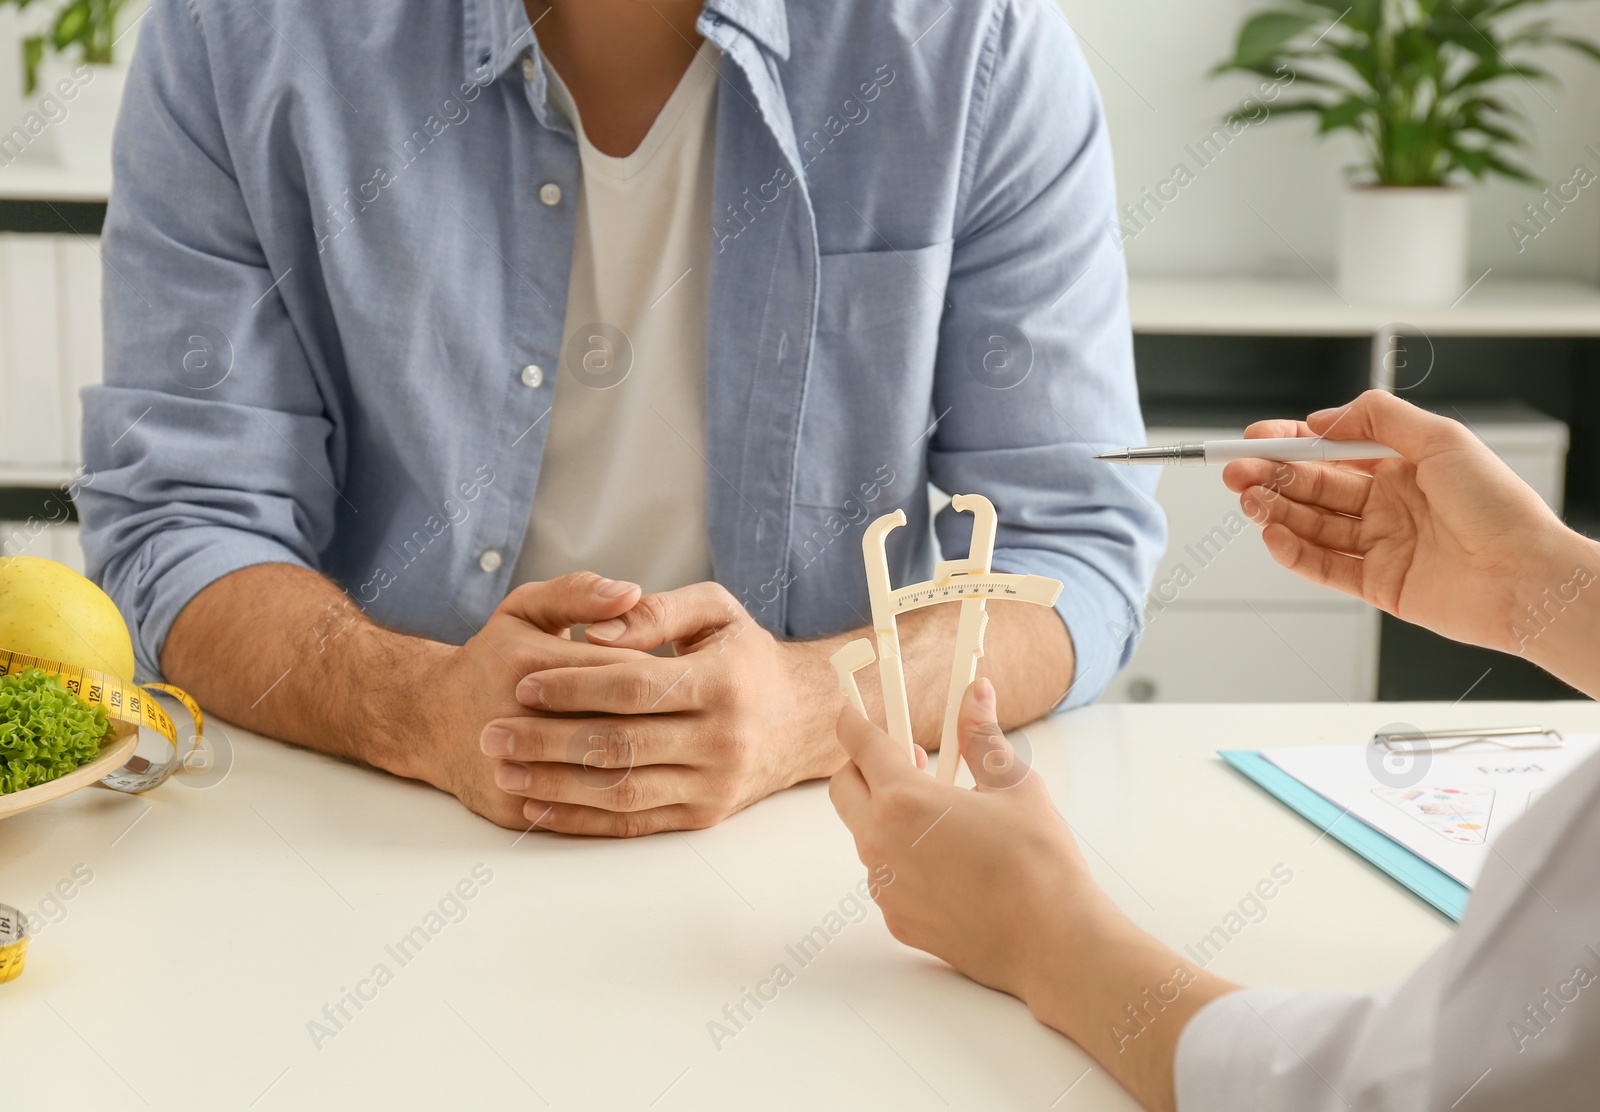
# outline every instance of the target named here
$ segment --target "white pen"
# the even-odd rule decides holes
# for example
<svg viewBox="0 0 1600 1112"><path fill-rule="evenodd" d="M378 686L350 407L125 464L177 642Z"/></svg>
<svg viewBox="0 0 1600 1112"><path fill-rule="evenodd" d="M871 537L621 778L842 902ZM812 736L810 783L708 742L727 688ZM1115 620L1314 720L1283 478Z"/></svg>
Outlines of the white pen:
<svg viewBox="0 0 1600 1112"><path fill-rule="evenodd" d="M1199 466L1252 458L1280 462L1358 460L1399 458L1399 453L1372 440L1336 440L1318 437L1216 440L1161 446L1133 447L1096 455L1095 460L1136 465Z"/></svg>

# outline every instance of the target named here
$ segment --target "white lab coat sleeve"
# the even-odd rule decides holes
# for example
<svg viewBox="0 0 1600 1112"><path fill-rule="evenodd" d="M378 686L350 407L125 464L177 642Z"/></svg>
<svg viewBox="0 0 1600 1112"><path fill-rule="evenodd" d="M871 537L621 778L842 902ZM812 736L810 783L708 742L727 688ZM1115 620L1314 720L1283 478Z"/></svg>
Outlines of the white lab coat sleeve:
<svg viewBox="0 0 1600 1112"><path fill-rule="evenodd" d="M1374 1112L1600 1109L1600 756L1580 766L1499 839L1457 933L1399 987L1371 994L1245 990L1212 1001L1192 1018L1180 1039L1175 1066L1178 1112L1370 1110Z"/></svg>

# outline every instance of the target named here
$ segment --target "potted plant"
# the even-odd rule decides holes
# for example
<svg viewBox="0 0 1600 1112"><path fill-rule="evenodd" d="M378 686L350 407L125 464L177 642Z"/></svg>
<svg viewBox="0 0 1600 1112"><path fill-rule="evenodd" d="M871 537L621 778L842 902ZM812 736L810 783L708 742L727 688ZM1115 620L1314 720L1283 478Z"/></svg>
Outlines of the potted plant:
<svg viewBox="0 0 1600 1112"><path fill-rule="evenodd" d="M73 169L109 170L112 132L126 78L126 66L116 61L119 19L126 0L48 0L38 6L54 5L43 29L22 39L24 94L37 99L36 115L48 125L50 140L60 161ZM39 0L0 0L0 5L11 4L22 10L32 9Z"/></svg>
<svg viewBox="0 0 1600 1112"><path fill-rule="evenodd" d="M1460 179L1497 175L1531 183L1537 179L1515 158L1514 149L1527 145L1528 119L1501 94L1507 83L1555 83L1552 74L1527 60L1528 51L1546 46L1573 49L1600 61L1600 46L1561 31L1550 19L1523 19L1531 7L1550 0L1293 0L1252 16L1241 29L1233 56L1213 72L1241 71L1276 78L1289 71L1316 95L1274 106L1274 112L1315 114L1320 135L1347 129L1359 136L1366 153L1343 197L1338 258L1338 287L1346 300L1417 305L1452 305L1468 288L1469 203Z"/></svg>

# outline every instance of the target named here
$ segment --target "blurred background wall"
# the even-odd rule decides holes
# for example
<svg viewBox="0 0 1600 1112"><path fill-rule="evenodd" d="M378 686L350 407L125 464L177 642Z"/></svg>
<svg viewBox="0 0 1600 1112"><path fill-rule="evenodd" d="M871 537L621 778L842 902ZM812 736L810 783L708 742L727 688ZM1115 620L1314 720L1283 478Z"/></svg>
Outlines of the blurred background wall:
<svg viewBox="0 0 1600 1112"><path fill-rule="evenodd" d="M1337 208L1344 167L1357 160L1359 149L1347 133L1318 140L1313 119L1303 116L1252 126L1127 247L1128 266L1135 275L1305 274L1306 267L1294 250L1331 277L1337 228ZM1211 79L1206 72L1229 56L1246 16L1267 6L1242 0L1059 0L1099 82L1110 124L1121 197L1125 202L1137 200L1140 191L1170 177L1176 162L1196 163L1185 151L1252 93L1256 83L1237 74ZM1506 229L1540 190L1499 182L1473 186L1473 274L1493 265L1497 273L1554 276L1600 282L1600 188L1586 191L1583 202L1562 215L1560 235L1544 235L1519 253ZM1526 162L1550 181L1566 181L1579 163L1600 174L1600 67L1577 56L1553 50L1540 59L1560 77L1565 88L1513 84L1506 94L1528 114L1537 135ZM1600 2L1554 4L1548 13L1575 32L1600 40Z"/></svg>

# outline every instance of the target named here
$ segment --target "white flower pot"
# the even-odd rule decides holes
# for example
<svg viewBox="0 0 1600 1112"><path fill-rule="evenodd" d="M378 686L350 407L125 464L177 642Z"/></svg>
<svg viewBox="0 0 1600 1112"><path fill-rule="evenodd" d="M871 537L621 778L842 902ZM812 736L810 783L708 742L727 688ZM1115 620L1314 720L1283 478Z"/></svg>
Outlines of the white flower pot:
<svg viewBox="0 0 1600 1112"><path fill-rule="evenodd" d="M1337 285L1342 298L1353 304L1390 304L1415 307L1449 307L1468 290L1469 195L1457 187L1392 187L1354 186L1347 189L1342 199Z"/></svg>
<svg viewBox="0 0 1600 1112"><path fill-rule="evenodd" d="M49 123L49 141L57 160L66 168L91 172L109 173L111 163L112 136L127 78L127 65L82 65L57 55L49 55L41 63L38 88L34 98L34 107Z"/></svg>

